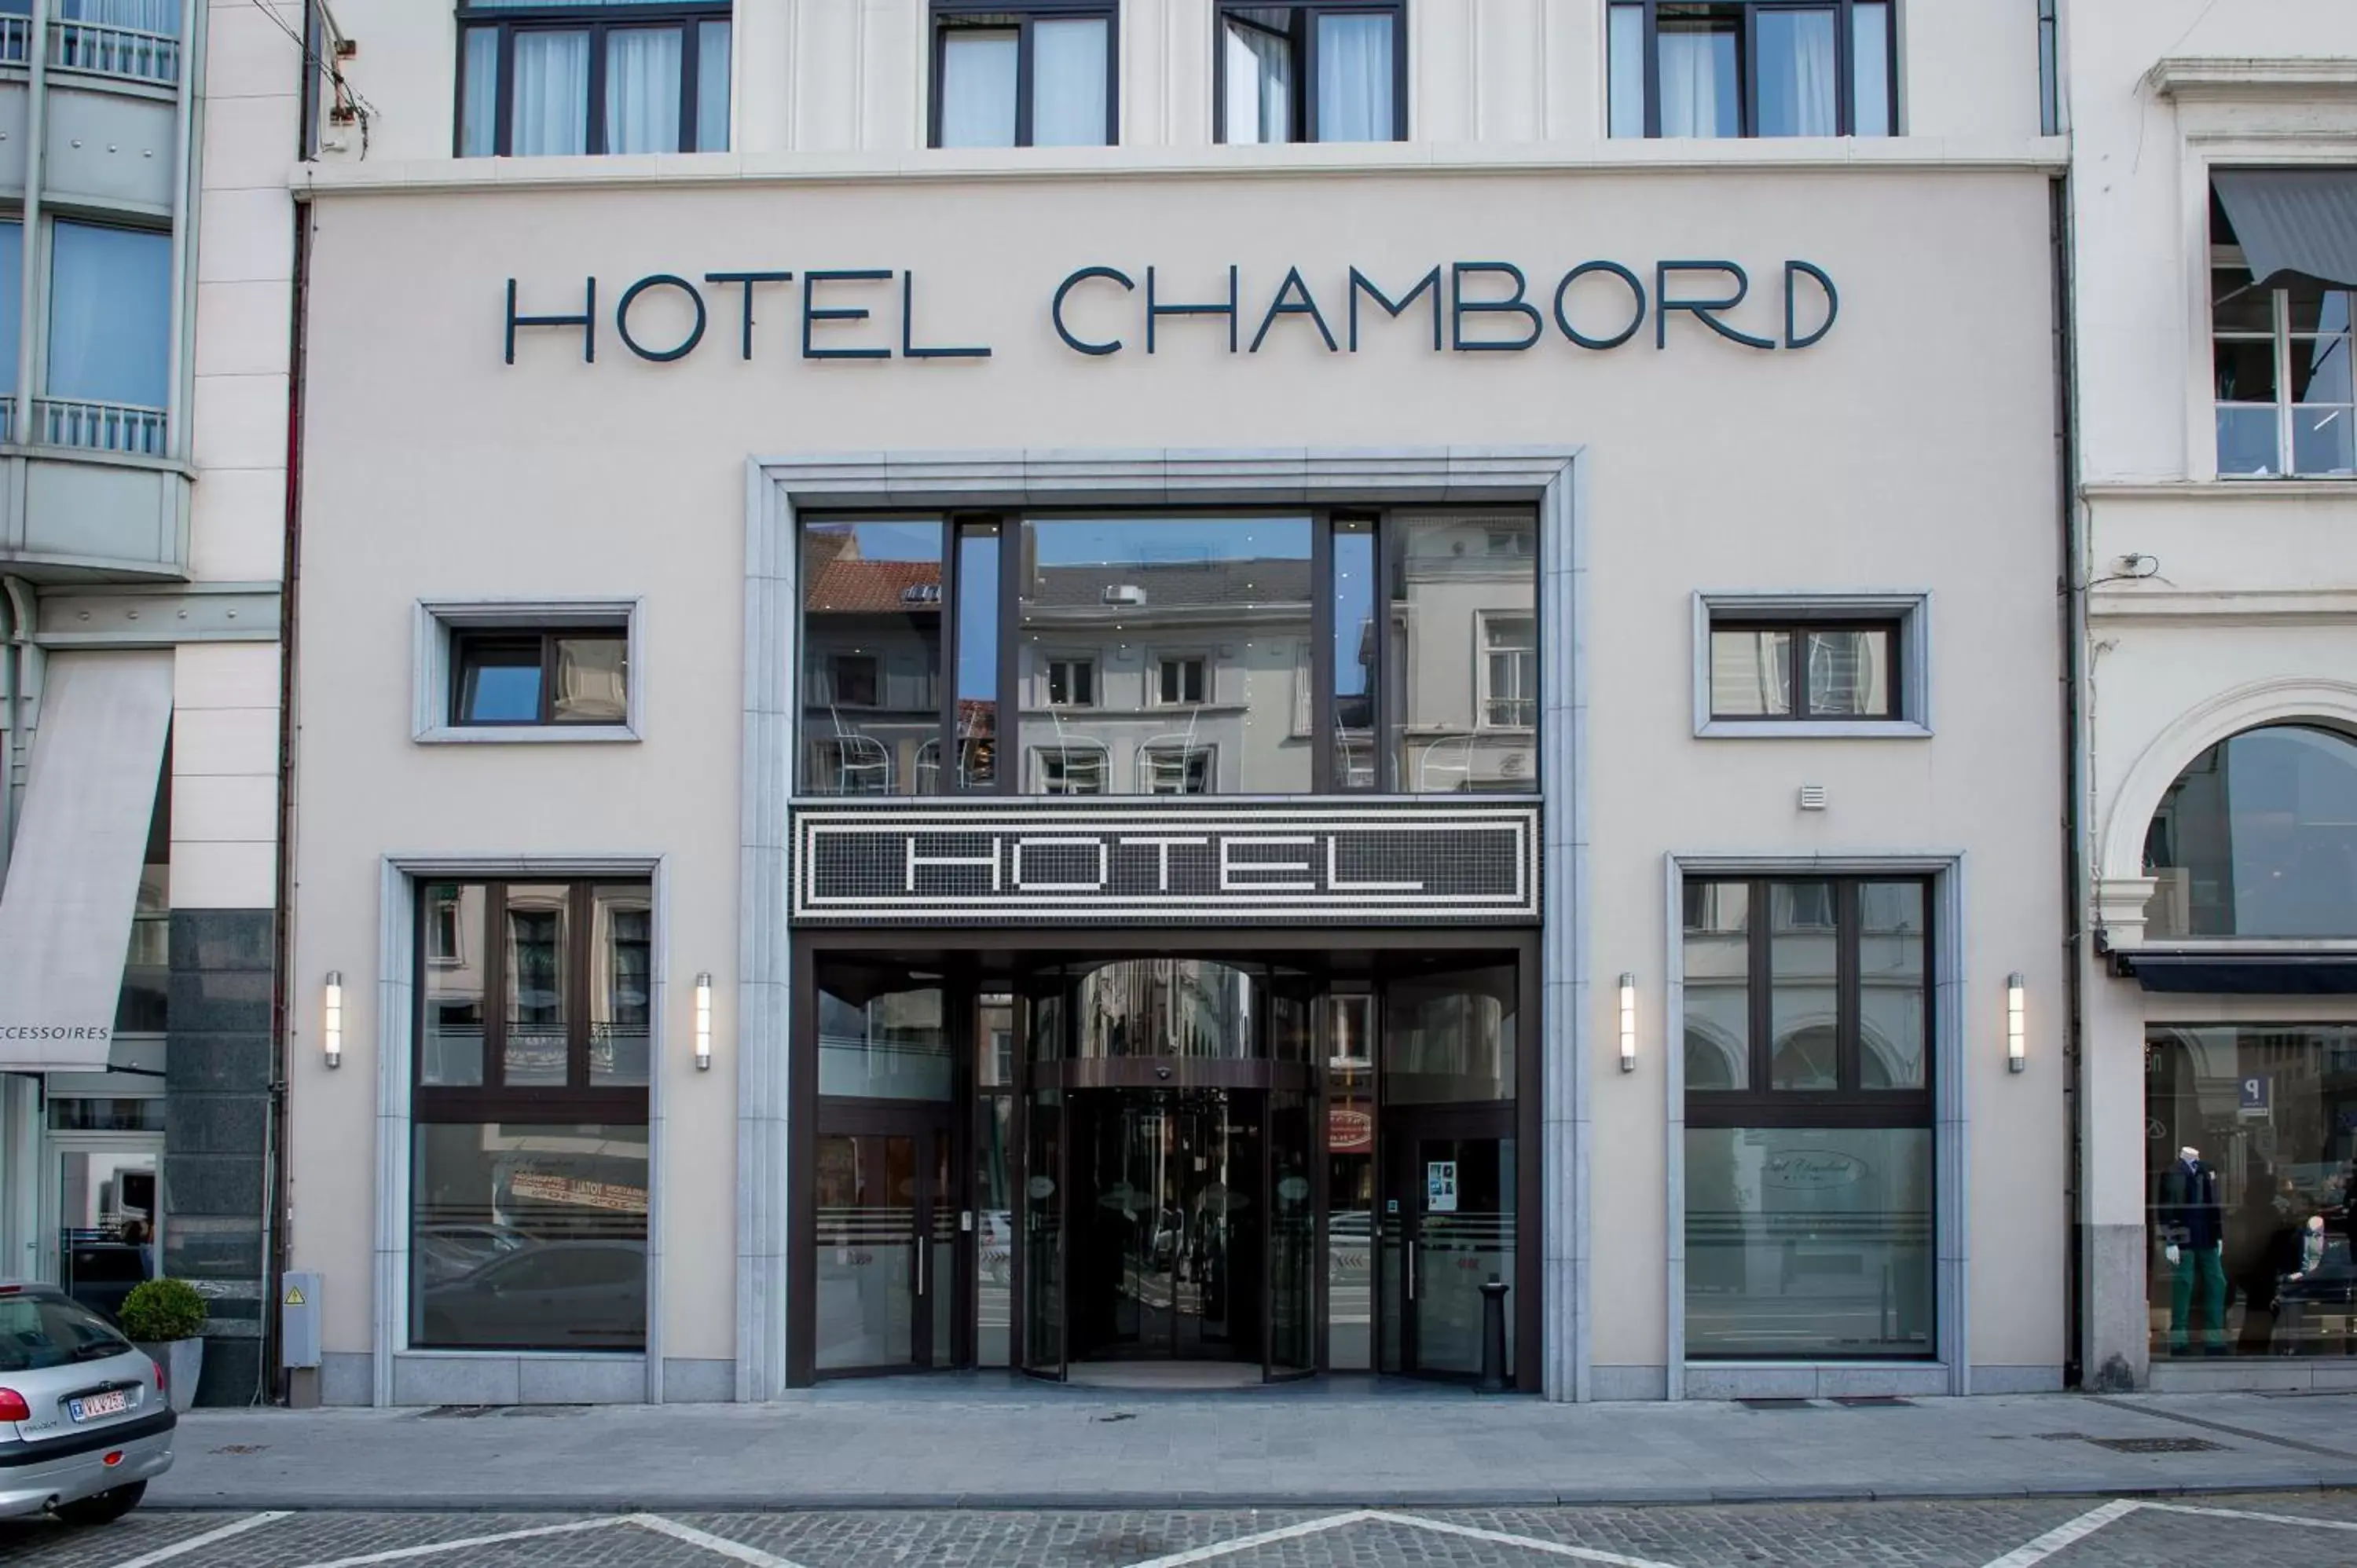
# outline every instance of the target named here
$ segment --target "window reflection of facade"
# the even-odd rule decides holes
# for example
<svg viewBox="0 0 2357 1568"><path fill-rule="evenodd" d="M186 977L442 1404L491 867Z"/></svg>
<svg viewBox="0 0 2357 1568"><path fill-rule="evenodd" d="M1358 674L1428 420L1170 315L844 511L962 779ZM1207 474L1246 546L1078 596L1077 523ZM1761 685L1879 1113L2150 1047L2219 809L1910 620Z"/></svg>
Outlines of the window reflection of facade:
<svg viewBox="0 0 2357 1568"><path fill-rule="evenodd" d="M936 768L941 719L942 530L938 519L811 523L803 532L802 732L809 738L802 765L802 789L816 794L888 795L915 793L925 746L932 741Z"/></svg>
<svg viewBox="0 0 2357 1568"><path fill-rule="evenodd" d="M2285 725L2246 731L2205 750L2180 774L2156 811L2147 834L2144 866L2157 883L2147 911L2147 935L2158 938L2261 937L2357 937L2357 743L2325 729Z"/></svg>
<svg viewBox="0 0 2357 1568"><path fill-rule="evenodd" d="M1525 632L1535 626L1535 520L1506 512L1402 513L1391 530L1391 610L1395 779L1402 792L1420 793L1529 789L1535 787L1536 648Z"/></svg>

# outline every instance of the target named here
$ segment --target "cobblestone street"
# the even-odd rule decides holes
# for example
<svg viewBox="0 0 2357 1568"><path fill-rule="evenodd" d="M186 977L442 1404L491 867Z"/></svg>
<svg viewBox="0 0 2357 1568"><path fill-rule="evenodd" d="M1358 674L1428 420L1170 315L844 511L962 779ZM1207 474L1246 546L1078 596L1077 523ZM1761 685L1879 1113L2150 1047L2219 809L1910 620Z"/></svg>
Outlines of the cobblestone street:
<svg viewBox="0 0 2357 1568"><path fill-rule="evenodd" d="M2296 1493L2182 1502L2057 1498L1945 1503L1749 1505L1714 1508L1440 1510L824 1511L770 1514L586 1516L328 1512L233 1514L140 1510L114 1526L79 1531L42 1521L0 1525L0 1563L62 1568L359 1568L393 1562L458 1568L856 1568L904 1563L936 1568L1175 1568L1203 1563L1239 1568L1523 1568L1577 1561L1646 1568L2218 1568L2342 1564L2357 1559L2357 1493Z"/></svg>

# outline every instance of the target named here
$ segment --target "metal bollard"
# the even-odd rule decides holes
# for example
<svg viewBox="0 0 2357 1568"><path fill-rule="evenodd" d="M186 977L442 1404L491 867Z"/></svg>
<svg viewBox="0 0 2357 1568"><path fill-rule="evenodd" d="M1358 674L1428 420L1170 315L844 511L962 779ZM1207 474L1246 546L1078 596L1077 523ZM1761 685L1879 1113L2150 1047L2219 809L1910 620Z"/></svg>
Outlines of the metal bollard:
<svg viewBox="0 0 2357 1568"><path fill-rule="evenodd" d="M1478 1391L1487 1393L1506 1391L1508 1388L1504 1305L1510 1287L1494 1277L1479 1288L1483 1298L1482 1356Z"/></svg>

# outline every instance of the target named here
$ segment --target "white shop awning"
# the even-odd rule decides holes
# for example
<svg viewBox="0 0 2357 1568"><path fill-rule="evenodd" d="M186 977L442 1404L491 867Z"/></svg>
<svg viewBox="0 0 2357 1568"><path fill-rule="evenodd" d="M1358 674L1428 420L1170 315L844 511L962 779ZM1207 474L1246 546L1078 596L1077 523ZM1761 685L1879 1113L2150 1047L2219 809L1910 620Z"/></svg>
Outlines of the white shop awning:
<svg viewBox="0 0 2357 1568"><path fill-rule="evenodd" d="M172 708L174 657L169 650L59 652L48 660L25 799L0 898L0 1071L102 1070L105 1069Z"/></svg>

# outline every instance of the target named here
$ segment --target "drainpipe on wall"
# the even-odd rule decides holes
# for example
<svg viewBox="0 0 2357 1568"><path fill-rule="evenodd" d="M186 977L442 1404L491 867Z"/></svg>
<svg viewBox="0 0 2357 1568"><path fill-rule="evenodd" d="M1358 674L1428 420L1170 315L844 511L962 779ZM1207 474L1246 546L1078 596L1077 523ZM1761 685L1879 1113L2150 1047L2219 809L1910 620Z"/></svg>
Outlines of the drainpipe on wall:
<svg viewBox="0 0 2357 1568"><path fill-rule="evenodd" d="M51 0L32 0L29 16L27 112L26 133L26 179L21 218L20 265L21 282L20 323L36 321L48 248L41 229L47 120L46 77ZM33 435L33 387L39 332L21 329L12 412L14 440L29 443Z"/></svg>
<svg viewBox="0 0 2357 1568"><path fill-rule="evenodd" d="M2051 186L2057 346L2057 443L2060 466L2064 753L2062 831L2063 834L2065 1028L2063 1049L2067 1213L2065 1388L2085 1385L2084 1338L2087 1321L2086 1234L2082 1208L2086 1187L2083 1127L2085 928L2088 901L2085 887L2081 784L2083 758L2082 686L2086 639L2083 520L2077 498L2075 422L2074 282L2070 264L2072 179L2068 172Z"/></svg>
<svg viewBox="0 0 2357 1568"><path fill-rule="evenodd" d="M24 718L38 700L40 672L40 651L31 641L36 628L37 594L31 583L10 575L0 581L0 621L6 627L6 645L0 651L0 884L5 884L20 807L17 774L29 768L29 725Z"/></svg>

